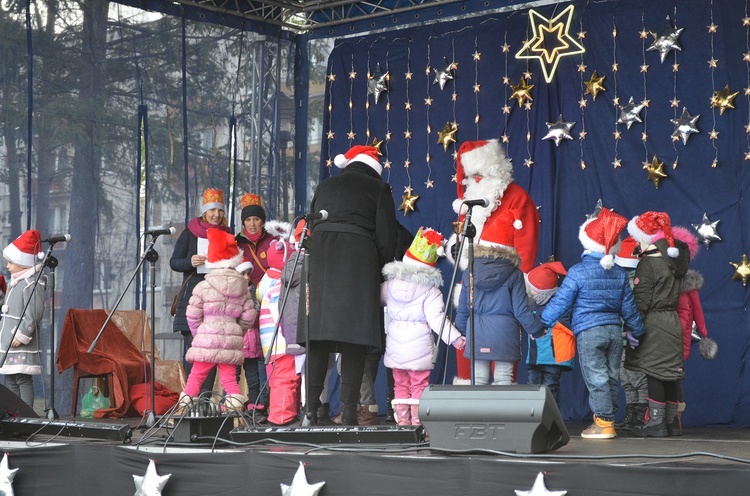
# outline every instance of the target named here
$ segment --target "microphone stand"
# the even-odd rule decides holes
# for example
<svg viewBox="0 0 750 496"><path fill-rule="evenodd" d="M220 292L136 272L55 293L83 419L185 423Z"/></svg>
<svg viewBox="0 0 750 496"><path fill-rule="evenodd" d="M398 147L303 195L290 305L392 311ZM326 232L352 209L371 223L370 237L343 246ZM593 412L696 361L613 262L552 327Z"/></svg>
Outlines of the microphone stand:
<svg viewBox="0 0 750 496"><path fill-rule="evenodd" d="M159 234L151 233L151 240L149 245L144 252L139 261L128 282L118 298L94 340L92 342L88 350L89 354L93 352L97 345L100 338L136 276L142 268L144 261L148 260L150 262L151 292L151 348L150 366L151 368L150 381L151 410L147 412L147 418L146 425L151 428L155 423L154 401L155 391L155 369L155 330L153 326L155 325L155 263L159 257L158 253L153 249Z"/></svg>
<svg viewBox="0 0 750 496"><path fill-rule="evenodd" d="M468 307L469 306L469 341L471 345L470 353L471 385L475 385L475 358L474 335L474 247L473 240L476 235L476 229L471 221L473 205L467 205L468 209L463 223L458 252L455 258L454 268L449 289L444 306L446 310L443 315L437 340L433 351L432 364L436 363L439 351L439 347L447 315L447 310L452 304L456 278L464 246L468 238L468 245L469 293Z"/></svg>
<svg viewBox="0 0 750 496"><path fill-rule="evenodd" d="M48 420L59 419L59 415L55 409L55 376L54 372L55 356L55 347L56 343L55 334L55 274L58 261L55 257L50 255L47 260L47 264L50 274L51 301L50 318L51 322L50 329L50 406L46 411Z"/></svg>
<svg viewBox="0 0 750 496"><path fill-rule="evenodd" d="M18 322L13 330L11 337L0 361L0 369L4 366L11 347L16 335L19 330L31 301L40 281L45 266L49 266L51 271L53 284L51 323L52 342L51 351L51 363L50 368L54 368L54 269L58 263L57 259L51 255L55 241L49 241L49 246L45 254L40 268L38 272L28 299L25 303L22 311L18 319ZM50 374L51 396L52 408L47 410L48 418L53 419L59 418L54 410L54 373L51 369Z"/></svg>

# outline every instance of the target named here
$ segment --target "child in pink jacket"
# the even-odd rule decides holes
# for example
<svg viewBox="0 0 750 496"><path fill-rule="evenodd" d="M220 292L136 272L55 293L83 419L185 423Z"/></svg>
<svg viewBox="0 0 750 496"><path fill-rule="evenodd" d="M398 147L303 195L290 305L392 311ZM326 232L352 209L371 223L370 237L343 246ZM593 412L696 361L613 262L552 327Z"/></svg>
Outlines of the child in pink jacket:
<svg viewBox="0 0 750 496"><path fill-rule="evenodd" d="M434 346L432 332L439 333L444 316L443 296L439 288L443 282L441 272L435 267L444 238L437 232L431 229L420 228L402 261L387 263L381 271L387 280L381 285L381 303L386 305L390 320L386 334L386 350L383 364L393 370L394 384L393 405L397 423L401 425L420 425L419 402L423 391L429 383L429 378L433 368L432 357ZM460 350L465 346L465 339L447 318L441 337L443 341Z"/></svg>

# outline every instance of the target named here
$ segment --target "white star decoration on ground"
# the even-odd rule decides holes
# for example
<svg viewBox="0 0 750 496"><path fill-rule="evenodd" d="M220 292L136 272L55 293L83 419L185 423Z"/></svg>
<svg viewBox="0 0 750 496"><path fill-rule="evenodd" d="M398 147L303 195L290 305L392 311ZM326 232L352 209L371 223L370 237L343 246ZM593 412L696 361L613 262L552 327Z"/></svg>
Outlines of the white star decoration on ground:
<svg viewBox="0 0 750 496"><path fill-rule="evenodd" d="M516 496L564 496L568 493L566 490L560 491L549 491L546 487L544 480L544 474L540 471L537 476L533 486L531 490L527 491L519 490L515 490Z"/></svg>
<svg viewBox="0 0 750 496"><path fill-rule="evenodd" d="M320 491L325 482L322 482L314 484L308 484L304 469L304 465L301 461L298 469L295 474L291 485L280 484L281 488L282 496L316 496Z"/></svg>
<svg viewBox="0 0 750 496"><path fill-rule="evenodd" d="M150 460L148 467L144 476L133 475L136 488L135 496L161 496L161 492L171 475L159 476L156 471L154 460Z"/></svg>
<svg viewBox="0 0 750 496"><path fill-rule="evenodd" d="M7 452L5 453L0 464L0 495L5 496L13 496L14 494L12 483L16 474L19 469L9 469Z"/></svg>

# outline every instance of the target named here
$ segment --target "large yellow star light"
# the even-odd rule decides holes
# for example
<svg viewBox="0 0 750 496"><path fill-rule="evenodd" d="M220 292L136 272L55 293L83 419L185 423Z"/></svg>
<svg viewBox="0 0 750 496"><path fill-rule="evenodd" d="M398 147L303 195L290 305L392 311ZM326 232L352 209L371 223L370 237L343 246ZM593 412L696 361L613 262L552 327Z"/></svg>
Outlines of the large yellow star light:
<svg viewBox="0 0 750 496"><path fill-rule="evenodd" d="M570 5L558 15L552 19L548 19L533 10L528 11L531 25L531 32L535 35L526 42L515 56L518 59L536 59L540 61L546 82L551 83L561 57L584 53L586 49L568 34L574 9L574 5Z"/></svg>

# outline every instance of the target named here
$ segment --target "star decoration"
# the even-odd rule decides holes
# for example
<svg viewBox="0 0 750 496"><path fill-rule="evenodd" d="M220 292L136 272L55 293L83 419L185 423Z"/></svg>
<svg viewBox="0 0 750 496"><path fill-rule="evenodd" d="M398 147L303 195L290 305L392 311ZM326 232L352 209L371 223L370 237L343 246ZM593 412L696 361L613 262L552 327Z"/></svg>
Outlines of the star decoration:
<svg viewBox="0 0 750 496"><path fill-rule="evenodd" d="M411 162L407 159L404 163L404 167L408 169L410 166Z"/></svg>
<svg viewBox="0 0 750 496"><path fill-rule="evenodd" d="M594 208L590 214L586 214L586 221L597 218L599 214L603 207L603 202L601 198L599 198Z"/></svg>
<svg viewBox="0 0 750 496"><path fill-rule="evenodd" d="M523 73L523 77L528 80L531 80L532 76L533 75L529 72L527 71Z"/></svg>
<svg viewBox="0 0 750 496"><path fill-rule="evenodd" d="M674 72L678 72L679 70L679 63L674 63L672 66L673 73Z"/></svg>
<svg viewBox="0 0 750 496"><path fill-rule="evenodd" d="M0 464L0 495L7 496L13 496L14 492L12 484L15 476L19 469L9 469L8 458L8 454L5 453Z"/></svg>
<svg viewBox="0 0 750 496"><path fill-rule="evenodd" d="M330 82L334 82L335 80L335 73L334 75L333 73L328 75L328 79Z"/></svg>
<svg viewBox="0 0 750 496"><path fill-rule="evenodd" d="M567 56L584 53L585 49L580 43L570 36L569 32L574 6L570 5L554 18L548 19L538 13L533 9L529 11L529 18L531 26L530 31L534 36L526 42L515 56L518 59L536 59L540 62L546 83L551 82L561 58Z"/></svg>
<svg viewBox="0 0 750 496"><path fill-rule="evenodd" d="M587 67L585 64L581 63L578 66L578 72L585 72Z"/></svg>
<svg viewBox="0 0 750 496"><path fill-rule="evenodd" d="M410 139L412 136L412 132L410 131L405 131L404 134L404 138L406 139Z"/></svg>
<svg viewBox="0 0 750 496"><path fill-rule="evenodd" d="M356 78L356 74L358 74L354 71L353 71L349 73L349 77L350 79L354 79Z"/></svg>
<svg viewBox="0 0 750 496"><path fill-rule="evenodd" d="M506 104L502 108L502 113L505 114L509 114L511 110L511 107Z"/></svg>
<svg viewBox="0 0 750 496"><path fill-rule="evenodd" d="M599 92L606 91L603 82L606 76L599 76L596 70L594 70L588 82L585 82L586 89L583 95L591 94L594 102Z"/></svg>
<svg viewBox="0 0 750 496"><path fill-rule="evenodd" d="M740 263L728 262L736 269L732 277L733 280L741 280L744 286L746 286L747 281L750 276L750 262L747 255L743 254Z"/></svg>
<svg viewBox="0 0 750 496"><path fill-rule="evenodd" d="M713 58L707 61L707 62L710 68L716 68L718 63L718 59L715 59Z"/></svg>
<svg viewBox="0 0 750 496"><path fill-rule="evenodd" d="M526 80L527 79L521 78L518 85L511 85L512 93L509 100L516 99L518 103L519 109L525 101L533 101L533 98L531 96L531 89L533 89L535 85L527 85Z"/></svg>
<svg viewBox="0 0 750 496"><path fill-rule="evenodd" d="M408 101L404 103L405 107L405 110L411 110L412 108L412 106L410 102Z"/></svg>
<svg viewBox="0 0 750 496"><path fill-rule="evenodd" d="M404 75L406 80L411 80L413 75L413 73L411 72L405 72Z"/></svg>
<svg viewBox="0 0 750 496"><path fill-rule="evenodd" d="M564 496L568 493L565 490L561 491L550 491L548 490L544 481L544 474L541 472L539 472L531 489L527 491L521 490L515 490L516 496Z"/></svg>
<svg viewBox="0 0 750 496"><path fill-rule="evenodd" d="M530 168L534 163L532 159L528 158L524 160L524 165L525 165Z"/></svg>
<svg viewBox="0 0 750 496"><path fill-rule="evenodd" d="M719 220L712 222L708 218L706 213L704 213L701 224L692 224L692 226L697 232L699 241L703 243L708 250L709 250L711 241L721 241L721 238L718 236L716 227L719 222Z"/></svg>
<svg viewBox="0 0 750 496"><path fill-rule="evenodd" d="M615 159L612 163L614 168L618 168L621 167L621 161L619 158L615 158Z"/></svg>
<svg viewBox="0 0 750 496"><path fill-rule="evenodd" d="M644 163L643 169L647 170L648 175L646 180L652 181L658 190L660 180L667 177L667 175L664 171L664 164L658 161L658 159L655 154L651 162L652 163Z"/></svg>
<svg viewBox="0 0 750 496"><path fill-rule="evenodd" d="M648 140L648 136L646 132L642 132L642 136L641 137L642 141L646 141Z"/></svg>
<svg viewBox="0 0 750 496"><path fill-rule="evenodd" d="M745 26L750 26L750 17L746 17L742 19L742 25Z"/></svg>
<svg viewBox="0 0 750 496"><path fill-rule="evenodd" d="M347 138L350 140L354 140L356 135L357 134L352 131L351 131L347 133Z"/></svg>
<svg viewBox="0 0 750 496"><path fill-rule="evenodd" d="M664 62L668 53L673 50L681 51L681 47L677 41L679 36L684 28L678 28L673 27L668 15L662 29L659 33L654 35L654 42L645 51L658 51L660 55L660 59L662 63Z"/></svg>
<svg viewBox="0 0 750 496"><path fill-rule="evenodd" d="M713 129L707 134L709 134L709 138L712 140L714 140L718 139L719 132L714 129Z"/></svg>
<svg viewBox="0 0 750 496"><path fill-rule="evenodd" d="M645 64L644 64L640 66L640 71L641 73L645 73L648 72L649 65Z"/></svg>
<svg viewBox="0 0 750 496"><path fill-rule="evenodd" d="M475 50L475 51L472 56L473 56L473 60L478 61L480 60L481 54Z"/></svg>
<svg viewBox="0 0 750 496"><path fill-rule="evenodd" d="M557 121L553 123L547 122L548 132L542 139L545 140L554 140L556 147L564 139L572 140L573 138L570 132L571 128L575 125L575 122L564 122L562 115L560 115Z"/></svg>
<svg viewBox="0 0 750 496"><path fill-rule="evenodd" d="M411 190L402 196L402 202L398 209L404 212L404 217L410 212L414 212L415 208L416 201L419 199L419 195L412 195Z"/></svg>
<svg viewBox="0 0 750 496"><path fill-rule="evenodd" d="M426 106L431 106L433 100L430 98L426 98L425 97L424 102Z"/></svg>
<svg viewBox="0 0 750 496"><path fill-rule="evenodd" d="M304 470L304 466L302 462L300 462L299 467L293 478L292 484L290 485L280 484L282 496L317 496L325 482L322 482L314 484L308 484L307 478Z"/></svg>
<svg viewBox="0 0 750 496"><path fill-rule="evenodd" d="M133 477L136 489L135 496L160 496L162 490L171 476L171 474L164 476L160 476L157 474L154 460L150 460L145 475L141 476L133 475Z"/></svg>
<svg viewBox="0 0 750 496"><path fill-rule="evenodd" d="M679 107L679 102L681 101L675 98L670 101L670 107L676 108Z"/></svg>
<svg viewBox="0 0 750 496"><path fill-rule="evenodd" d="M708 32L711 33L716 33L717 31L717 27L719 27L712 22L711 24L707 26L708 28Z"/></svg>
<svg viewBox="0 0 750 496"><path fill-rule="evenodd" d="M509 52L510 47L511 46L506 43L505 42L502 46L502 52Z"/></svg>
<svg viewBox="0 0 750 496"><path fill-rule="evenodd" d="M409 194L411 194L413 191L413 187L412 189L410 185L408 185L404 187L404 193Z"/></svg>
<svg viewBox="0 0 750 496"><path fill-rule="evenodd" d="M473 90L475 93L480 91L480 86L479 84L475 84L473 87Z"/></svg>
<svg viewBox="0 0 750 496"><path fill-rule="evenodd" d="M510 85L510 80L508 76L506 75L507 76L503 76L502 81L504 85Z"/></svg>
<svg viewBox="0 0 750 496"><path fill-rule="evenodd" d="M613 72L617 72L619 69L619 64L617 63L613 63L612 66L612 70Z"/></svg>
<svg viewBox="0 0 750 496"><path fill-rule="evenodd" d="M621 139L621 132L616 130L613 134L614 135L614 139L617 140Z"/></svg>
<svg viewBox="0 0 750 496"><path fill-rule="evenodd" d="M577 38L580 39L584 39L586 37L586 33L585 31L581 31L577 34Z"/></svg>
<svg viewBox="0 0 750 496"><path fill-rule="evenodd" d="M750 62L750 52L748 52L743 55L743 61L746 62Z"/></svg>
<svg viewBox="0 0 750 496"><path fill-rule="evenodd" d="M377 104L382 93L388 91L389 72L384 72L386 73L376 76L368 77L367 82L367 95L373 95L375 103Z"/></svg>
<svg viewBox="0 0 750 496"><path fill-rule="evenodd" d="M456 143L457 125L452 124L448 121L443 129L443 130L438 132L439 138L437 142L439 144L443 144L444 151L448 151L448 149L451 143Z"/></svg>
<svg viewBox="0 0 750 496"><path fill-rule="evenodd" d="M645 106L642 102L638 104L634 104L634 98L631 96L628 104L621 108L621 112L619 117L617 121L618 124L626 124L628 131L633 123L634 122L642 122L639 114Z"/></svg>
<svg viewBox="0 0 750 496"><path fill-rule="evenodd" d="M720 115L722 115L726 109L735 109L733 102L734 98L740 93L738 92L731 92L727 84L724 89L720 91L716 91L711 99L711 103L710 108L720 108Z"/></svg>
<svg viewBox="0 0 750 496"><path fill-rule="evenodd" d="M383 165L385 169L390 169L392 164L389 160L386 160Z"/></svg>
<svg viewBox="0 0 750 496"><path fill-rule="evenodd" d="M501 136L501 139L502 143L509 143L509 138L506 133Z"/></svg>
<svg viewBox="0 0 750 496"><path fill-rule="evenodd" d="M649 33L647 30L644 29L640 31L639 34L640 39L645 39L647 38Z"/></svg>
<svg viewBox="0 0 750 496"><path fill-rule="evenodd" d="M447 64L445 68L441 70L435 68L435 78L432 84L438 84L441 90L443 90L447 82L454 79L453 71L454 67L454 64Z"/></svg>
<svg viewBox="0 0 750 496"><path fill-rule="evenodd" d="M578 103L580 108L583 108L587 106L587 102L586 100L582 98Z"/></svg>
<svg viewBox="0 0 750 496"><path fill-rule="evenodd" d="M326 167L331 168L333 165L333 161L331 159L327 159L326 162Z"/></svg>
<svg viewBox="0 0 750 496"><path fill-rule="evenodd" d="M330 139L328 140L334 139L335 132L329 131L327 133L327 139Z"/></svg>
<svg viewBox="0 0 750 496"><path fill-rule="evenodd" d="M373 141L372 142L369 146L376 148L378 156L382 156L381 146L383 142L383 140L378 140L378 138L377 137L373 137Z"/></svg>
<svg viewBox="0 0 750 496"><path fill-rule="evenodd" d="M433 188L434 186L434 181L428 179L425 183L426 187L429 188Z"/></svg>
<svg viewBox="0 0 750 496"><path fill-rule="evenodd" d="M701 114L692 117L685 106L683 109L682 114L679 119L669 119L674 125L674 129L672 135L674 141L678 137L682 139L683 144L686 144L690 134L699 132L696 126L696 123Z"/></svg>
<svg viewBox="0 0 750 496"><path fill-rule="evenodd" d="M532 107L532 103L528 101L525 103L524 104L524 109L528 111L530 111Z"/></svg>
<svg viewBox="0 0 750 496"><path fill-rule="evenodd" d="M587 135L587 132L585 131L581 131L579 134L579 140L585 140Z"/></svg>

